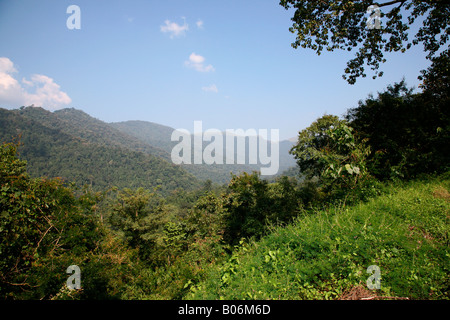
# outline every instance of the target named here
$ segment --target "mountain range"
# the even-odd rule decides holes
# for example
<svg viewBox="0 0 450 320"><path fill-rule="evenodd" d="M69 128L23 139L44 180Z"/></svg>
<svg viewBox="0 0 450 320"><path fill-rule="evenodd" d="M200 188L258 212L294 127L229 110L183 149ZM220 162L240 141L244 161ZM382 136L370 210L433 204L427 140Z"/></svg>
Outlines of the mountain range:
<svg viewBox="0 0 450 320"><path fill-rule="evenodd" d="M96 189L103 189L113 186L122 187L141 187L150 188L159 187L162 192L167 193L178 188L189 189L198 187L206 180L221 184L229 182L232 173L249 172L259 170L261 164L188 164L174 165L171 160L171 151L178 141L171 141L171 136L175 129L156 123L144 121L128 121L113 123L107 123L97 119L80 110L69 108L51 112L35 106L9 110L0 108L0 143L20 141L21 145L19 149L21 158L27 160L29 173L34 176L60 177L81 186L87 184ZM288 152L295 142L284 140L279 143L280 164L279 173L286 171L291 172L296 162ZM224 155L228 151L224 149Z"/></svg>

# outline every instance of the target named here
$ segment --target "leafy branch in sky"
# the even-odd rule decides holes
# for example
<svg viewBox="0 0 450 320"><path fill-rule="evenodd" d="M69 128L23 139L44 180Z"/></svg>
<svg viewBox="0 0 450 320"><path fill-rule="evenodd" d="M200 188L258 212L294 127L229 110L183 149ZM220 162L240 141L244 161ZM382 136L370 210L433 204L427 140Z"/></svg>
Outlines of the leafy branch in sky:
<svg viewBox="0 0 450 320"><path fill-rule="evenodd" d="M380 63L385 63L384 53L393 52L404 52L413 46L422 43L428 59L435 57L440 49L445 48L450 32L450 6L446 1L440 0L433 1L403 0L376 2L369 0L350 1L346 0L314 1L302 0L280 0L280 5L287 9L294 7L293 24L289 31L297 35L292 45L294 49L299 47L313 49L319 56L323 50L332 51L338 49L351 51L357 49L355 57L348 62L343 77L349 84L355 84L358 77L366 77L365 66L369 66L374 72L373 78L381 77L384 73L380 70ZM370 17L367 10L372 6L377 6L380 10L380 18L382 23L380 28L368 28L367 22ZM408 32L410 28L420 17L423 17L422 25L418 30L414 38L411 41ZM402 16L406 14L406 19Z"/></svg>

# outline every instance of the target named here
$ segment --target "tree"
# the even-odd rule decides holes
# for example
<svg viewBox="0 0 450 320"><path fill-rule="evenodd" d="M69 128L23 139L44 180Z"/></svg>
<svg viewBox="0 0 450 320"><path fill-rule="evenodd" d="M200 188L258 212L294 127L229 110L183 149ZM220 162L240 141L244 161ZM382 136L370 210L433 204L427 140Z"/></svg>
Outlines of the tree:
<svg viewBox="0 0 450 320"><path fill-rule="evenodd" d="M107 263L102 254L105 232L89 209L85 200L78 199L70 188L65 187L60 179L33 179L26 173L26 162L16 158L17 145L11 144L0 145L0 298L5 299L45 299L56 295L67 279L66 268L73 264L80 266L83 275L82 288L82 298L109 298L109 276L115 280L121 278L113 271L116 267Z"/></svg>
<svg viewBox="0 0 450 320"><path fill-rule="evenodd" d="M161 249L164 239L164 232L163 227L167 220L167 213L165 210L164 204L160 202L156 194L145 189L141 188L134 190L126 188L118 192L117 197L111 205L112 212L109 218L109 222L113 228L131 248L138 249L140 257L149 264L158 264L161 258L160 253L157 249Z"/></svg>
<svg viewBox="0 0 450 320"><path fill-rule="evenodd" d="M358 77L366 77L364 66L367 64L375 73L373 78L384 75L382 71L378 71L381 63L387 61L382 54L386 52L403 52L422 42L428 59L435 57L439 50L444 47L448 40L450 32L450 6L447 1L441 0L429 1L409 0L394 0L381 3L370 0L357 0L353 1L343 0L318 1L300 0L280 0L280 5L286 9L295 8L295 12L292 18L293 24L289 31L296 34L296 40L291 44L295 48L301 47L313 49L319 56L324 49L331 51L338 49L350 51L359 46L356 56L348 62L343 78L353 85ZM412 41L409 40L408 31L420 16L424 17L423 23ZM378 27L373 28L368 21L378 14L382 24ZM402 18L405 13L407 14L407 22ZM368 11L371 16L366 15Z"/></svg>
<svg viewBox="0 0 450 320"><path fill-rule="evenodd" d="M307 128L299 133L299 138L297 143L291 150L302 172L309 180L316 178L318 187L322 189L330 198L339 198L343 197L347 198L349 192L357 191L357 187L362 187L363 183L368 180L369 176L366 166L366 159L370 153L370 149L366 146L365 141L358 141L355 136L353 130L345 120L340 120L337 116L329 115L325 115L314 122ZM306 184L307 189L312 186Z"/></svg>
<svg viewBox="0 0 450 320"><path fill-rule="evenodd" d="M445 171L450 161L450 154L448 146L450 142L450 112L448 106L448 98L444 99L445 94L445 84L434 77L435 73L432 68L427 71L433 81L423 80L428 87L423 94L414 94L412 90L408 89L404 81L387 87L386 91L378 93L377 98L371 95L364 101L360 101L358 107L348 110L346 118L355 130L359 139L366 139L373 152L368 158L368 168L372 175L381 180L385 180L394 177L412 178L418 174L425 173L441 172Z"/></svg>
<svg viewBox="0 0 450 320"><path fill-rule="evenodd" d="M187 222L188 220L188 228L194 239L202 239L216 237L218 241L222 240L224 226L223 225L223 218L226 211L223 204L223 198L216 196L213 192L209 192L198 199L195 203L193 207L189 212Z"/></svg>
<svg viewBox="0 0 450 320"><path fill-rule="evenodd" d="M369 174L366 165L366 160L370 153L370 147L366 146L365 141L358 142L353 132L353 128L349 127L343 120L335 127L328 130L327 133L329 137L329 143L322 151L322 158L325 163L325 168L321 177L324 184L333 194L333 196L340 195L347 197L349 191L353 191L362 186L369 178Z"/></svg>
<svg viewBox="0 0 450 320"><path fill-rule="evenodd" d="M225 223L224 240L230 244L237 244L241 238L259 237L263 233L266 222L266 219L269 215L272 208L271 204L272 200L268 196L268 184L266 180L261 180L259 175L256 171L251 174L245 172L238 176L234 174L228 186L228 192L223 201L226 212L224 219Z"/></svg>
<svg viewBox="0 0 450 320"><path fill-rule="evenodd" d="M418 78L424 82L421 85L425 94L428 94L437 102L446 104L448 107L448 101L450 97L450 50L445 50L439 57L431 58L432 64L428 69L421 72L423 74Z"/></svg>
<svg viewBox="0 0 450 320"><path fill-rule="evenodd" d="M269 184L267 180L261 179L259 172L248 173L244 172L239 175L233 175L226 192L222 193L221 203L216 204L216 212L219 212L222 220L219 225L223 226L223 241L230 245L235 245L243 238L259 238L266 232L271 224L288 223L298 213L302 203L298 195L297 184L295 180L284 177L279 178L276 182Z"/></svg>
<svg viewBox="0 0 450 320"><path fill-rule="evenodd" d="M293 146L290 152L297 161L301 174L305 175L308 178L319 177L325 168L325 163L321 161L321 150L327 146L329 142L329 137L328 133L329 129L337 126L341 121L338 116L330 115L325 115L315 121L307 128L299 132L297 144Z"/></svg>

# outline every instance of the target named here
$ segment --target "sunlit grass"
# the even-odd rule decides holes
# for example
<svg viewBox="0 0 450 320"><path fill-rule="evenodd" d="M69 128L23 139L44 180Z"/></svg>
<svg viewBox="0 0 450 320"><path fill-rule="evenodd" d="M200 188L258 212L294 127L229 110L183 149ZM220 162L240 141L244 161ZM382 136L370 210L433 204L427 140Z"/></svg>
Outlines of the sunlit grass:
<svg viewBox="0 0 450 320"><path fill-rule="evenodd" d="M450 205L448 198L450 179L442 178L390 185L384 194L367 202L350 207L340 206L299 217L291 225L284 227L274 227L271 233L259 241L243 244L227 264L212 267L205 281L196 286L187 298L204 299L340 299L353 288L362 287L375 298L449 299L450 252L449 247L450 223ZM366 272L369 265L376 265L380 268L381 286L379 290L367 290L366 280L372 275Z"/></svg>

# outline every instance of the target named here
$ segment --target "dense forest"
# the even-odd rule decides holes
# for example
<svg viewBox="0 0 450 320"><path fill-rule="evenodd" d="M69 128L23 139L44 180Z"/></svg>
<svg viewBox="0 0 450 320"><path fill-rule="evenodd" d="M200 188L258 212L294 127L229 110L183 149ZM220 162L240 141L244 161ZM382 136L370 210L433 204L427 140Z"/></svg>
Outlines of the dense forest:
<svg viewBox="0 0 450 320"><path fill-rule="evenodd" d="M297 162L297 168L272 180L263 179L257 171L231 174L229 183L220 184L198 179L182 168L163 159L164 145L153 146L75 110L64 110L52 113L34 107L0 111L1 146L0 151L0 294L3 299L342 299L350 297L392 297L416 299L449 299L449 260L450 120L448 80L449 56L436 61L424 74L422 93L414 93L403 80L350 108L344 118L325 114L300 133L290 152ZM369 292L365 286L366 268L371 265L380 266L382 287ZM71 290L67 286L66 268L75 264L81 269L81 289Z"/></svg>
<svg viewBox="0 0 450 320"><path fill-rule="evenodd" d="M248 164L248 156L245 164L211 164L183 164L179 167L172 164L171 157L171 150L179 142L170 140L172 133L175 129L157 124L143 121L130 121L118 123L106 123L90 116L83 111L72 108L51 112L39 107L23 107L11 110L0 109L1 118L0 137L1 141L10 141L14 139L21 144L19 151L23 159L28 161L28 168L30 175L36 177L45 176L52 177L59 176L78 185L92 184L95 190L100 190L113 185L120 187L153 187L160 185L164 191L174 190L178 187L186 188L198 186L195 180L210 180L214 183L221 184L230 182L230 173L238 174L244 172L258 171L260 165ZM280 173L295 166L295 159L288 153L293 143L286 140L279 143L280 155ZM203 148L208 144L203 140ZM193 154L194 145L190 153ZM190 180L189 184L183 183Z"/></svg>
<svg viewBox="0 0 450 320"><path fill-rule="evenodd" d="M114 186L121 188L128 187L140 187L152 189L159 186L162 192L172 191L180 187L188 189L199 185L196 178L179 167L174 165L165 158L138 150L139 146L148 150L156 150L155 154L163 152L125 136L114 137L108 126L99 126L93 130L93 126L87 126L88 121L80 121L84 126L76 125L75 121L60 121L58 116L41 108L28 107L20 110L11 110L0 109L0 136L2 141L15 141L20 144L19 151L21 158L28 161L28 172L33 177L59 177L68 183L72 182L79 186L88 185L97 191ZM73 115L84 115L80 112L72 112L68 111Z"/></svg>
<svg viewBox="0 0 450 320"><path fill-rule="evenodd" d="M171 162L170 151L175 144L170 138L172 128L148 122L136 121L106 123L73 108L50 112L34 106L0 110L0 299L5 300L286 300L351 300L450 300L450 54L448 45L450 6L444 1L390 1L382 3L385 28L368 24L364 15L372 1L324 1L280 0L281 7L295 10L290 31L295 37L292 47L311 49L315 52L357 49L354 58L348 61L343 77L350 85L367 76L367 65L373 72L373 79L383 76L380 66L386 61L383 53L404 52L421 42L431 65L420 73L420 88L410 88L404 80L394 83L349 107L344 115L324 114L298 133L297 142L280 142L280 175L269 178L260 175L260 165L176 165ZM413 40L407 39L410 26L422 16L421 23ZM407 21L403 20L402 12L408 12Z"/></svg>

